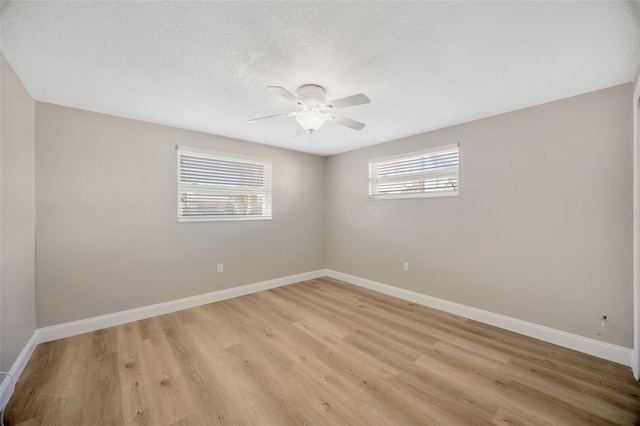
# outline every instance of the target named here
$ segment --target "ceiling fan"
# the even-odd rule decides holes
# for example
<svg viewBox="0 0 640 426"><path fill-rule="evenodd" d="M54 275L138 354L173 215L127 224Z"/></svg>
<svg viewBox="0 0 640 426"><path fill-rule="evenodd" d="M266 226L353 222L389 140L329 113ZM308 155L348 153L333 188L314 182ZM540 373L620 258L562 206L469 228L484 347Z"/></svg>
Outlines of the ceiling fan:
<svg viewBox="0 0 640 426"><path fill-rule="evenodd" d="M350 119L334 113L333 111L337 109L355 106L370 103L370 99L362 93L342 98L327 102L325 100L325 91L323 87L313 84L307 84L300 87L297 91L295 95L282 87L276 86L267 86L267 88L286 99L296 103L301 110L300 111L274 115L249 120L249 122L281 117L295 117L296 120L303 129L312 133L316 131L328 120L355 130L360 130L365 127L364 123Z"/></svg>

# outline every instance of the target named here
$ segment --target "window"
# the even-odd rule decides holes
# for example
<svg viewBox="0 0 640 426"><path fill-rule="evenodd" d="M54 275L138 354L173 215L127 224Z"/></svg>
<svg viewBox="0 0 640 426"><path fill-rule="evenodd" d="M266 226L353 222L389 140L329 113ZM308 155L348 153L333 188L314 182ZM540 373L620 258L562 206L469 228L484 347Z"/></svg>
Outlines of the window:
<svg viewBox="0 0 640 426"><path fill-rule="evenodd" d="M369 193L370 199L416 198L420 197L453 196L458 195L458 143L449 145L369 161Z"/></svg>
<svg viewBox="0 0 640 426"><path fill-rule="evenodd" d="M178 222L250 220L268 220L272 218L271 185L271 161L233 157L211 153L191 148L178 147L177 152L178 182Z"/></svg>

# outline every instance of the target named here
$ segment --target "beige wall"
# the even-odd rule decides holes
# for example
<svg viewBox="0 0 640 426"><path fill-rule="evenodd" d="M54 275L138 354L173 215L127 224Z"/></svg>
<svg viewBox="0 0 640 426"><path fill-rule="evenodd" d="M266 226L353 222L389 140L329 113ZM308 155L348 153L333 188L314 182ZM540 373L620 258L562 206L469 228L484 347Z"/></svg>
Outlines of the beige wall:
<svg viewBox="0 0 640 426"><path fill-rule="evenodd" d="M42 327L95 316L317 269L323 268L323 210L324 158L266 146L38 102L36 108L37 284L37 325ZM273 221L176 223L176 145L180 145L266 158L273 160ZM224 273L216 273L216 263L224 263Z"/></svg>
<svg viewBox="0 0 640 426"><path fill-rule="evenodd" d="M1 68L0 91L1 104L0 159L0 334L0 369L7 372L14 363L35 329L35 278L34 274L35 238L34 232L35 216L34 173L34 102L5 58L0 54Z"/></svg>
<svg viewBox="0 0 640 426"><path fill-rule="evenodd" d="M37 324L42 327L325 267L626 347L632 347L632 124L631 83L596 92L338 155L325 159L306 154L48 104L36 103L35 129L38 256L37 261ZM273 159L274 169L274 220L262 222L176 223L176 144ZM373 158L459 141L461 161L459 197L410 200L369 201L367 197L367 160ZM599 338L600 314L608 315L607 334ZM411 262L411 272L401 272L404 261ZM225 272L217 274L216 263L225 263Z"/></svg>
<svg viewBox="0 0 640 426"><path fill-rule="evenodd" d="M331 269L611 343L632 348L633 325L632 276L632 83L329 157L326 172L326 266ZM458 197L403 200L368 201L368 159L445 144L460 142L460 192ZM608 328L604 337L598 337L601 313L608 315ZM402 272L403 261L410 262L410 272Z"/></svg>

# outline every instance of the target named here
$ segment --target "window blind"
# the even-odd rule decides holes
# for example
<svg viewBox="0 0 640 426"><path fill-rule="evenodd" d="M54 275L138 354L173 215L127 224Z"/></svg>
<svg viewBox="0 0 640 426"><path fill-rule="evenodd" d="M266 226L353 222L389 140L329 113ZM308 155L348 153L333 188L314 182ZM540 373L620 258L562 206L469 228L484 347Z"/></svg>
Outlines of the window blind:
<svg viewBox="0 0 640 426"><path fill-rule="evenodd" d="M441 196L454 196L458 194L458 143L427 150L413 152L396 156L370 160L369 165L369 195L371 199L409 198Z"/></svg>
<svg viewBox="0 0 640 426"><path fill-rule="evenodd" d="M268 220L272 218L271 172L271 161L233 157L196 150L192 148L178 147L177 153L178 169L178 222L201 221L260 220Z"/></svg>

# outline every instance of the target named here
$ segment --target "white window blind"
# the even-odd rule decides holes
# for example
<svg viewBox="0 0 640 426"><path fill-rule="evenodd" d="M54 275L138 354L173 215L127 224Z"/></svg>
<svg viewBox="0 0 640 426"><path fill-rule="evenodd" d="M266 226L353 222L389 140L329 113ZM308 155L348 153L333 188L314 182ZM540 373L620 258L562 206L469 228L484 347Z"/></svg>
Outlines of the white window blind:
<svg viewBox="0 0 640 426"><path fill-rule="evenodd" d="M369 195L371 199L416 198L420 197L451 196L458 195L458 143L430 149L403 154L369 161Z"/></svg>
<svg viewBox="0 0 640 426"><path fill-rule="evenodd" d="M177 152L178 182L178 222L205 221L259 220L268 220L272 218L271 172L271 161L233 157L200 151L192 148L178 147Z"/></svg>

